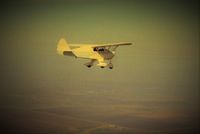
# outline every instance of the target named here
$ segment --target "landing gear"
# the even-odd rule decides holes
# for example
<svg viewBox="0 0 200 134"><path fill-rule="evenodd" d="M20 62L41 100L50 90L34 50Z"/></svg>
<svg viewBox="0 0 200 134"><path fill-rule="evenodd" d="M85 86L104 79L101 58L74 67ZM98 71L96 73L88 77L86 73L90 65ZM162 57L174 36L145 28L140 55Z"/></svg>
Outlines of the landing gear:
<svg viewBox="0 0 200 134"><path fill-rule="evenodd" d="M85 65L89 68L91 68L94 64L95 60L93 58L90 62L83 64Z"/></svg>
<svg viewBox="0 0 200 134"><path fill-rule="evenodd" d="M113 69L113 64L110 62L112 61L106 62L104 60L100 61L102 60L98 61L99 63L96 65L100 67L100 68L104 68L108 67L109 69ZM96 60L93 59L89 62L84 64L86 67L91 68L94 64Z"/></svg>
<svg viewBox="0 0 200 134"><path fill-rule="evenodd" d="M102 68L109 67L107 68L112 69L113 69L113 63L112 65L111 61L108 63L98 63L102 65L98 65Z"/></svg>
<svg viewBox="0 0 200 134"><path fill-rule="evenodd" d="M113 64L110 62L108 65L109 69L113 69Z"/></svg>

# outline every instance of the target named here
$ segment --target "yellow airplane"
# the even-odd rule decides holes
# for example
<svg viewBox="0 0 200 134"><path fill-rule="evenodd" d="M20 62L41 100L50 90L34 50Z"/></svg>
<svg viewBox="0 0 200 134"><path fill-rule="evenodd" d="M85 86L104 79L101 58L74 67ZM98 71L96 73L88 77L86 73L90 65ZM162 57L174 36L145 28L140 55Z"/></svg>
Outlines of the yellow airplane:
<svg viewBox="0 0 200 134"><path fill-rule="evenodd" d="M96 61L99 63L96 65L102 67L100 68L108 67L111 69L113 69L113 65L111 61L111 59L115 56L115 52L118 46L131 45L133 44L131 43L121 43L103 44L71 44L69 45L66 41L65 39L61 38L58 43L57 48L57 50L58 54L66 56L73 56L77 58L80 58L91 59L91 61L85 64L83 64L90 68L93 66Z"/></svg>

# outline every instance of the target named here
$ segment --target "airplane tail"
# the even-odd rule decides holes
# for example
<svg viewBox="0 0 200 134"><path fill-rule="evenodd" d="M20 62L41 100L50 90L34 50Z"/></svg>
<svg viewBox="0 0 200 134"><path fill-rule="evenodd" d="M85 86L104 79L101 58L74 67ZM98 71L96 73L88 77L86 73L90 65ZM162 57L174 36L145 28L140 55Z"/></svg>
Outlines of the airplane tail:
<svg viewBox="0 0 200 134"><path fill-rule="evenodd" d="M57 48L57 50L58 54L63 55L64 55L64 52L70 52L71 50L69 46L64 38L61 38L58 43Z"/></svg>

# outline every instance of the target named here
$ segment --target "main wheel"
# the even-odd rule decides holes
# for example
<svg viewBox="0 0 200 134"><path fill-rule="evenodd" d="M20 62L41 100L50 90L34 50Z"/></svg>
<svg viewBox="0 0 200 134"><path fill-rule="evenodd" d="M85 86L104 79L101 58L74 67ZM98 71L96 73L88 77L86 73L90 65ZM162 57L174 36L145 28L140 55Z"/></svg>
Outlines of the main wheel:
<svg viewBox="0 0 200 134"><path fill-rule="evenodd" d="M89 68L92 66L90 65L86 66Z"/></svg>
<svg viewBox="0 0 200 134"><path fill-rule="evenodd" d="M113 69L113 67L109 67L109 69Z"/></svg>
<svg viewBox="0 0 200 134"><path fill-rule="evenodd" d="M101 68L104 68L104 66L101 66Z"/></svg>

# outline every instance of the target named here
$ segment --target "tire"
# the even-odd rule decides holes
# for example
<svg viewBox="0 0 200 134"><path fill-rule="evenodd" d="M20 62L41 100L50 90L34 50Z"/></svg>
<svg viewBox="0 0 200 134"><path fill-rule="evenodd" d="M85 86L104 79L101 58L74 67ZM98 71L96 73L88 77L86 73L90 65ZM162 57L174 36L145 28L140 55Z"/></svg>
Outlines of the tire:
<svg viewBox="0 0 200 134"><path fill-rule="evenodd" d="M109 67L109 69L113 69L113 67Z"/></svg>

